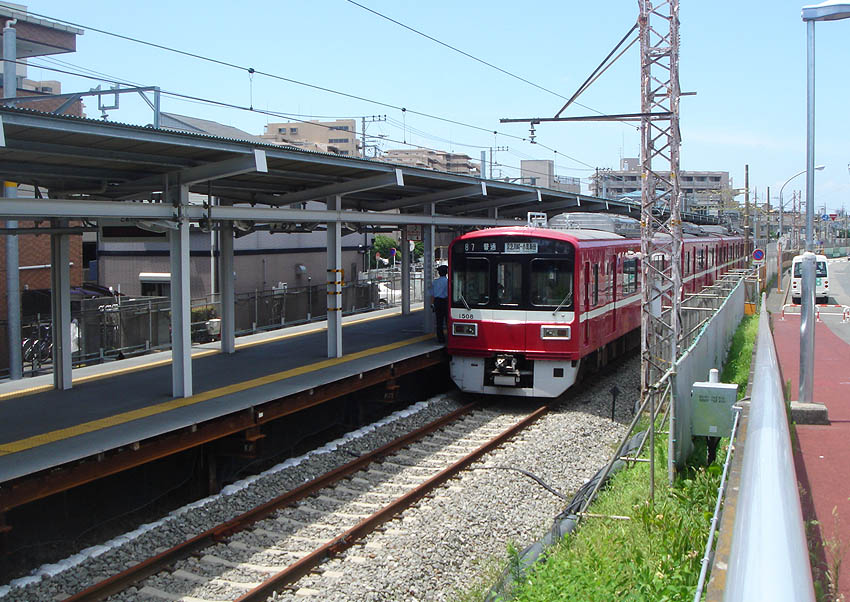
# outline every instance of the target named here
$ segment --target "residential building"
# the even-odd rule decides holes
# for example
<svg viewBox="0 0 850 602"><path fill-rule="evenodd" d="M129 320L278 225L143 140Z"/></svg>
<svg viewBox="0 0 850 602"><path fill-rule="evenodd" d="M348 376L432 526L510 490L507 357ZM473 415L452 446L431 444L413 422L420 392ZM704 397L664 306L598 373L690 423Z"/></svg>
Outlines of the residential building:
<svg viewBox="0 0 850 602"><path fill-rule="evenodd" d="M559 191L577 193L581 193L581 184L579 178L560 176L556 175L554 161L550 160L521 160L521 183Z"/></svg>
<svg viewBox="0 0 850 602"><path fill-rule="evenodd" d="M14 60L18 61L16 68L15 96L37 98L61 93L61 87L58 81L36 81L27 79L27 58L72 52L76 51L76 37L83 34L83 30L44 19L28 15L26 6L4 2L0 7L0 25L15 20L16 53ZM19 102L14 106L48 112L58 109L67 99L51 98L32 102ZM65 110L63 114L83 116L82 102L77 101ZM12 96L4 89L5 83L0 72L0 97ZM0 44L0 56L3 48Z"/></svg>
<svg viewBox="0 0 850 602"><path fill-rule="evenodd" d="M732 199L733 195L728 171L680 171L679 182L684 204L683 208L687 211L712 215L719 215ZM639 197L641 189L641 179L640 162L638 158L622 158L619 170L599 169L591 178L590 192L593 196L616 199L623 197Z"/></svg>
<svg viewBox="0 0 850 602"><path fill-rule="evenodd" d="M356 123L355 119L341 119L332 121L319 121L315 120L285 123L270 123L266 125L265 132L261 137L268 143L290 146L354 157L360 156L360 144L357 138Z"/></svg>
<svg viewBox="0 0 850 602"><path fill-rule="evenodd" d="M480 168L468 155L437 150L416 148L418 149L394 149L385 151L380 158L381 161L412 167L424 168L439 171L476 176L480 175Z"/></svg>

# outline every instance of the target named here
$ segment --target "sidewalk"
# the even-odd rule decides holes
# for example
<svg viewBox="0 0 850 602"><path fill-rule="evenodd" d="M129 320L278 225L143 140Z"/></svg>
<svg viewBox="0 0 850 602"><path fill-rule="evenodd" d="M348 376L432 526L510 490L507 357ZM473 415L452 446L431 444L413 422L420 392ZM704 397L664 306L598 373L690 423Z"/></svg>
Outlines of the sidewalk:
<svg viewBox="0 0 850 602"><path fill-rule="evenodd" d="M815 538L813 570L822 575L831 569L837 557L837 545L850 552L850 450L850 345L830 330L825 322L815 322L814 401L827 405L830 425L796 425L797 439L794 452L795 464L800 489L804 518L807 522L816 521L819 527L809 527L809 536ZM774 300L767 305L772 312L773 333L783 379L786 384L790 381L790 395L792 400L798 399L799 367L800 315L786 314L781 321L778 309L782 302ZM850 599L850 558L845 556L846 563L838 576L838 590ZM827 318L836 321L841 318Z"/></svg>

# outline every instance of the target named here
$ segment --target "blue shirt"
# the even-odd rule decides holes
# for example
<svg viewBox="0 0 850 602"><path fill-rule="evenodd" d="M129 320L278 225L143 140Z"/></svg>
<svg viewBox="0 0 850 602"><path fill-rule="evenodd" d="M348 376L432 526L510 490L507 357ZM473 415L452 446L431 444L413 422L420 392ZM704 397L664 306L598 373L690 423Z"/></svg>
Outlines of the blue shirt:
<svg viewBox="0 0 850 602"><path fill-rule="evenodd" d="M434 280L432 284L432 296L435 298L447 299L448 295L448 280L447 276L441 276Z"/></svg>

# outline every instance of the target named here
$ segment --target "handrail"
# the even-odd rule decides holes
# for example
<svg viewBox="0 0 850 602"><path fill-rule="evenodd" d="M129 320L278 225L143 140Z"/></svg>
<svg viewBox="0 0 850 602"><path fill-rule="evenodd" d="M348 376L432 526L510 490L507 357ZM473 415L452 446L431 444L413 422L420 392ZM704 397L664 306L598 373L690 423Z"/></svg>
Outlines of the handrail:
<svg viewBox="0 0 850 602"><path fill-rule="evenodd" d="M729 563L723 600L730 602L760 600L806 602L815 600L811 570L792 454L787 415L776 351L768 322L767 312L763 310L760 316L746 445L744 450L740 492L736 508ZM762 308L766 305L763 295Z"/></svg>

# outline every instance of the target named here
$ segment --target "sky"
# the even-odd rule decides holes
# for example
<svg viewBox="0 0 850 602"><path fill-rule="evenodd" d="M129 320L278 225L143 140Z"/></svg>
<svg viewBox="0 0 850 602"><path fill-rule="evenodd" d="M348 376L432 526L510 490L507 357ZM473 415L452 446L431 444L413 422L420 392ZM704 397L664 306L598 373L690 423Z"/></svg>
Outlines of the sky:
<svg viewBox="0 0 850 602"><path fill-rule="evenodd" d="M167 96L161 102L164 111L211 119L260 135L267 123L297 119L359 118L386 115L386 120L367 123L366 133L384 150L412 144L464 153L477 160L482 150L494 159L496 177L518 177L521 159L553 159L558 175L583 178L583 192L596 168L618 168L620 158L640 156L639 129L624 123L544 123L536 126L536 145L529 142L528 123L500 124L500 118L552 117L638 19L638 1L615 0L593 3L563 1L356 0L362 7L348 0L255 0L247 4L209 0L126 2L33 0L27 8L50 19L69 21L87 31L78 37L76 53L31 60L28 78L61 80L63 92L86 90L116 80L256 110L252 112ZM763 204L768 190L775 206L782 184L806 167L806 27L799 16L802 4L785 0L716 1L680 0L680 79L682 91L696 93L681 98L681 169L729 171L735 188L743 188L745 166L749 166L750 191ZM850 120L847 111L847 60L850 55L850 19L816 24L816 100L815 163L826 167L816 174L815 207L829 212L850 207ZM564 116L640 111L639 53L636 43L577 99L583 106L568 107ZM122 95L120 109L109 112L109 121L152 124L152 112L136 95ZM169 52L100 33L95 28L232 64L235 68ZM516 76L511 76L373 14L365 6ZM804 174L785 185L783 199L789 209L792 190L806 191ZM48 68L94 74L105 81L56 72ZM86 101L86 115L99 119L96 100ZM280 113L289 117L264 115L261 111Z"/></svg>

